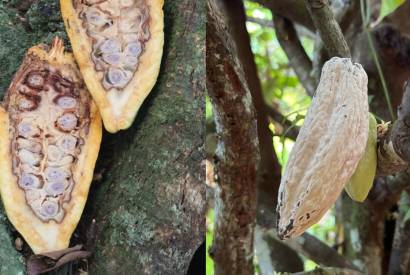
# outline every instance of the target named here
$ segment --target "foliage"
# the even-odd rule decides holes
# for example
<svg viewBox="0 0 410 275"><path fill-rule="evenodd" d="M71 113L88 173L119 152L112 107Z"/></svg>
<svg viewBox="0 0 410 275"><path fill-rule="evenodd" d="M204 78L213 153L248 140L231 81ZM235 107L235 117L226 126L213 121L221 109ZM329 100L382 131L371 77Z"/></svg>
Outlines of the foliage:
<svg viewBox="0 0 410 275"><path fill-rule="evenodd" d="M382 0L381 3L381 7L380 14L378 19L379 23L385 16L387 16L393 12L401 5L405 3L405 0Z"/></svg>

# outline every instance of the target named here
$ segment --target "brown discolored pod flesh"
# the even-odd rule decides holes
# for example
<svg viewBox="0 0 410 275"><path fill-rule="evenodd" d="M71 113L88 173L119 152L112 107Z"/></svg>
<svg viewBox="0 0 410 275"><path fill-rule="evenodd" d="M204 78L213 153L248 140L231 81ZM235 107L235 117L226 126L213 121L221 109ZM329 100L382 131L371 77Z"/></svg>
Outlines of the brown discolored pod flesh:
<svg viewBox="0 0 410 275"><path fill-rule="evenodd" d="M85 86L72 54L64 53L63 42L56 37L51 48L45 45L33 46L28 52L20 68L16 74L6 94L4 104L0 109L0 190L8 218L24 238L36 254L64 249L68 247L70 238L81 216L87 197L101 141L102 125L98 110Z"/></svg>
<svg viewBox="0 0 410 275"><path fill-rule="evenodd" d="M162 56L164 39L163 28L163 0L61 0L60 4L67 32L69 36L75 56L87 86L93 97L101 113L105 128L112 133L128 128L132 123L141 105L153 87L158 76Z"/></svg>
<svg viewBox="0 0 410 275"><path fill-rule="evenodd" d="M277 211L278 213L278 234L283 239L300 235L313 224L319 221L326 212L334 203L351 177L364 153L367 141L369 128L367 87L367 75L360 64L353 64L350 59L335 57L326 62L323 68L319 84L304 122L290 155L280 185Z"/></svg>

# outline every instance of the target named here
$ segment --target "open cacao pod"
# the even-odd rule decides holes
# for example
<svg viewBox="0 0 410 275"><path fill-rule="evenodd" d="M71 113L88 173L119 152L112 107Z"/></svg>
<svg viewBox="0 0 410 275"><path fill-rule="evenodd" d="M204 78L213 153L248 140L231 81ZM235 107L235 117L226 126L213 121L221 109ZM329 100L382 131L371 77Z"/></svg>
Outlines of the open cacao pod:
<svg viewBox="0 0 410 275"><path fill-rule="evenodd" d="M313 224L319 221L335 202L354 172L365 151L368 135L369 127L367 85L367 75L360 64L353 64L350 59L334 57L324 64L319 84L298 136L290 154L279 189L278 208L278 234L283 239L300 235Z"/></svg>
<svg viewBox="0 0 410 275"><path fill-rule="evenodd" d="M51 48L45 45L33 46L27 53L6 94L4 103L0 110L0 191L7 215L12 224L21 234L36 254L64 249L68 247L70 238L81 216L87 197L101 141L102 125L98 110L87 90L72 54L64 53L63 41L56 37Z"/></svg>
<svg viewBox="0 0 410 275"><path fill-rule="evenodd" d="M158 76L162 56L164 39L163 28L163 0L60 0L62 14L77 62L83 75L85 82L99 109L106 129L113 133L129 127L132 123L141 105L153 87Z"/></svg>

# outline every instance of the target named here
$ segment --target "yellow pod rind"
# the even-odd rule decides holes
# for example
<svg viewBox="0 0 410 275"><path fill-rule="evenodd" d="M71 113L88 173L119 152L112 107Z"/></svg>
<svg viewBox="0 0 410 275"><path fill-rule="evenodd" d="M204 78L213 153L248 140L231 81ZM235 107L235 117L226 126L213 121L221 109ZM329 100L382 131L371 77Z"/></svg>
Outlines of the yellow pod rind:
<svg viewBox="0 0 410 275"><path fill-rule="evenodd" d="M46 222L41 221L34 213L31 208L27 205L24 192L18 185L18 181L17 177L13 172L12 164L11 145L12 135L10 130L12 126L10 122L9 115L5 108L0 106L0 192L7 215L12 224L21 234L32 249L35 254L38 254L60 250L68 248L70 239L80 219L85 205L92 180L95 163L98 155L102 136L102 126L101 119L96 106L91 100L89 117L90 119L89 130L83 146L73 170L73 178L75 182L74 188L71 192L71 201L64 203L65 217L59 224L53 220ZM62 40L56 39L52 48L49 52L45 46L35 46L29 50L22 68L17 73L15 78L18 78L24 71L25 67L30 66L29 60L32 58L46 62L51 65L61 69L76 68L74 61L74 57L70 54L64 52ZM9 87L12 89L14 84Z"/></svg>
<svg viewBox="0 0 410 275"><path fill-rule="evenodd" d="M72 0L60 0L61 10L67 32L70 39L74 54L86 84L98 107L106 130L112 133L129 128L132 124L143 102L155 85L159 72L163 50L164 40L164 35L163 31L164 23L162 6L163 7L164 0L151 0L147 1L150 8L150 28L151 38L147 41L145 50L140 59L140 63L137 71L131 80L122 92L123 95L119 98L114 94L106 91L100 82L101 72L97 72L91 59L92 47L92 42L88 37L82 21L78 16Z"/></svg>
<svg viewBox="0 0 410 275"><path fill-rule="evenodd" d="M377 162L377 122L374 116L369 112L369 134L367 143L365 153L359 163L353 175L345 187L345 190L352 200L359 202L363 202L367 197L369 192L372 187L374 179L376 174Z"/></svg>

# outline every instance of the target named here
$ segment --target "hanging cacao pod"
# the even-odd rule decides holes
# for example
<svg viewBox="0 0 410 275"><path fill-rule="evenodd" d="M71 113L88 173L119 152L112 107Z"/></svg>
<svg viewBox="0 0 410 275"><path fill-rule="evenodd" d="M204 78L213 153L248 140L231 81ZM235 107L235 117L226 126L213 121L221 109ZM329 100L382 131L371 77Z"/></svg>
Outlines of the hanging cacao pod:
<svg viewBox="0 0 410 275"><path fill-rule="evenodd" d="M374 179L376 174L377 162L377 122L374 116L370 112L369 117L369 133L365 152L358 165L353 175L345 187L346 192L354 201L363 202L366 198L373 184Z"/></svg>
<svg viewBox="0 0 410 275"><path fill-rule="evenodd" d="M113 133L119 130L128 128L132 123L141 105L153 87L158 76L163 49L164 38L163 29L163 0L61 0L60 5L67 32L70 39L74 54L88 88L99 109L106 129Z"/></svg>
<svg viewBox="0 0 410 275"><path fill-rule="evenodd" d="M354 172L358 163L365 151L369 128L367 86L367 75L360 64L353 64L350 59L334 57L324 64L319 84L298 136L291 152L280 184L277 210L278 216L278 233L281 238L293 237L302 234L305 230L318 221L334 203L342 191L345 185Z"/></svg>
<svg viewBox="0 0 410 275"><path fill-rule="evenodd" d="M64 53L63 41L56 37L51 48L45 45L33 46L27 53L6 94L4 103L0 110L0 191L7 215L12 224L21 234L36 254L64 249L68 247L70 238L81 216L87 197L100 144L102 132L102 124L98 110L85 86L72 54Z"/></svg>

